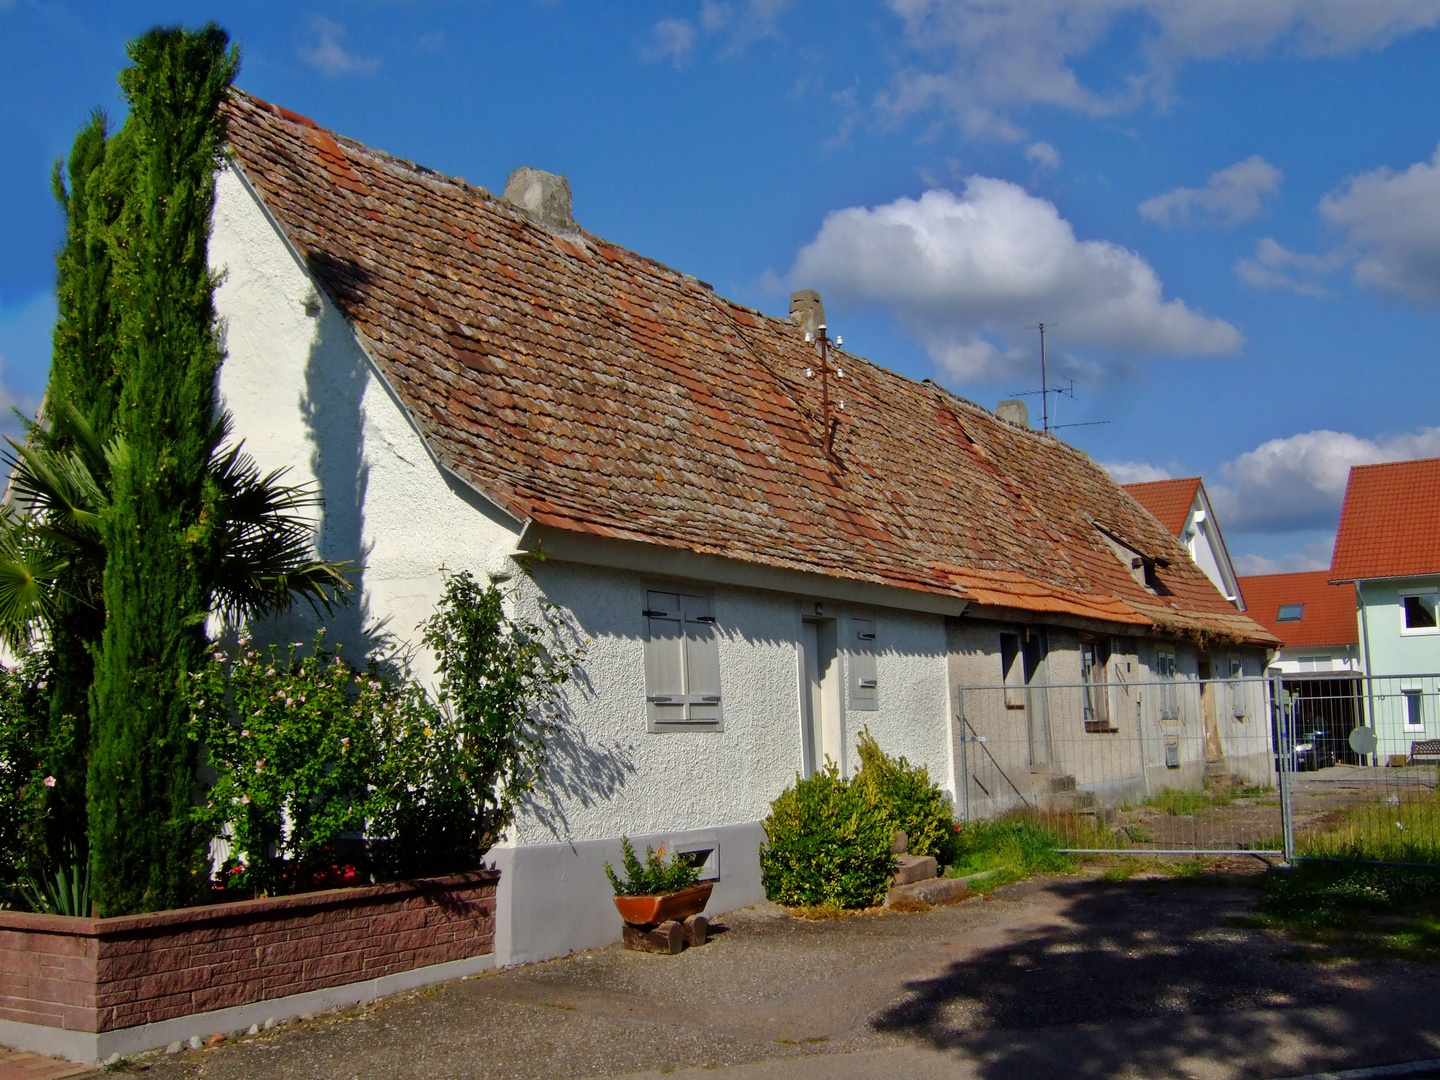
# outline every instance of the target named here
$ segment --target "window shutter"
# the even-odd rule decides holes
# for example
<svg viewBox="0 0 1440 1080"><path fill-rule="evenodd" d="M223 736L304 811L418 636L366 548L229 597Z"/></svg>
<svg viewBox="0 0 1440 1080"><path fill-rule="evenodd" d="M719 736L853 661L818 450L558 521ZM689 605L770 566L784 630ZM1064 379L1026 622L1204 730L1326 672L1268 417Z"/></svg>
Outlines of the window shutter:
<svg viewBox="0 0 1440 1080"><path fill-rule="evenodd" d="M859 711L876 711L878 707L878 684L876 654L876 620L869 618L853 618L849 619L851 631L849 664L850 672L850 708Z"/></svg>
<svg viewBox="0 0 1440 1080"><path fill-rule="evenodd" d="M646 689L649 717L653 723L685 722L686 704L684 674L684 638L681 603L678 595L651 591L647 593L645 663Z"/></svg>
<svg viewBox="0 0 1440 1080"><path fill-rule="evenodd" d="M684 644L689 708L687 720L698 723L717 723L720 718L720 672L718 650L710 599L704 597L686 595L681 598L684 614Z"/></svg>

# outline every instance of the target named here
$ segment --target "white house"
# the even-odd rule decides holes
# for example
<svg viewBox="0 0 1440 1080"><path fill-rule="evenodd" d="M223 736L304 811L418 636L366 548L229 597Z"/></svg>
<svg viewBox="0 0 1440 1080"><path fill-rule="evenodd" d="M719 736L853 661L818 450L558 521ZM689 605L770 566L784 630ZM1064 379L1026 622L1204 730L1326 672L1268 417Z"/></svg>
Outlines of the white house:
<svg viewBox="0 0 1440 1080"><path fill-rule="evenodd" d="M1241 611L1246 611L1246 604L1217 519L1200 476L1123 485L1125 489L1184 544L1191 557L1221 593Z"/></svg>
<svg viewBox="0 0 1440 1080"><path fill-rule="evenodd" d="M539 599L555 604L588 648L549 786L490 855L502 869L496 960L509 964L617 940L619 927L601 865L617 858L619 836L704 853L714 913L759 900L760 821L781 789L828 757L850 770L857 732L867 725L885 749L924 764L952 793L969 795L956 750L954 709L960 685L1105 679L1123 669L1191 680L1218 650L1258 676L1273 639L1220 596L1179 545L1082 453L946 392L837 351L823 364L810 340L824 322L817 296L797 295L794 320L773 318L720 297L706 284L588 233L573 221L564 179L517 169L503 198L333 135L306 119L237 92L230 107L228 161L219 178L211 248L228 351L219 386L249 451L266 467L287 466L322 492L321 552L363 564L361 605L330 626L353 655L384 633L407 642L440 596L442 567L503 580L518 611L534 619ZM1083 739L1082 718L1053 712L1025 720L1041 736L1026 775L1050 777L1068 767L1045 741L1063 725ZM1131 721L1106 715L1106 732Z"/></svg>

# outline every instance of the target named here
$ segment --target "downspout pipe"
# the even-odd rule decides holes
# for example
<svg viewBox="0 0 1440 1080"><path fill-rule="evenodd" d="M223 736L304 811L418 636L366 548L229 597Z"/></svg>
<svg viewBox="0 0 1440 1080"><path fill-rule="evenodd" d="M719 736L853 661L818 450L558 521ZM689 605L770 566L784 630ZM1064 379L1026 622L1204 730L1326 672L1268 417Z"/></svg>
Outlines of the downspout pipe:
<svg viewBox="0 0 1440 1080"><path fill-rule="evenodd" d="M1363 596L1363 581L1357 579L1355 583L1362 642L1364 671L1362 675L1366 689L1367 715L1368 725L1379 734L1375 720L1373 689L1373 676L1368 629L1368 615ZM1380 754L1378 746L1376 752L1372 757L1372 766L1378 766Z"/></svg>

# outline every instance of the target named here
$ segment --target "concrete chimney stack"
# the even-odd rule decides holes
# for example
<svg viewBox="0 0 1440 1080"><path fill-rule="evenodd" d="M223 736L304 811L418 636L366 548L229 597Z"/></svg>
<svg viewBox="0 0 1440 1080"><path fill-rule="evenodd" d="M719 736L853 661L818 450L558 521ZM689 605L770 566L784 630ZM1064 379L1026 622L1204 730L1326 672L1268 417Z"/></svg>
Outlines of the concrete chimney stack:
<svg viewBox="0 0 1440 1080"><path fill-rule="evenodd" d="M507 179L503 198L523 211L536 223L552 230L563 232L579 231L573 216L571 191L566 177L522 166L513 171Z"/></svg>
<svg viewBox="0 0 1440 1080"><path fill-rule="evenodd" d="M817 291L808 289L792 292L790 300L790 320L807 333L816 334L820 326L825 325L825 314L820 295Z"/></svg>
<svg viewBox="0 0 1440 1080"><path fill-rule="evenodd" d="M1028 429L1030 425L1027 404L1021 400L1015 399L1008 399L999 402L995 410L997 417L1019 427Z"/></svg>

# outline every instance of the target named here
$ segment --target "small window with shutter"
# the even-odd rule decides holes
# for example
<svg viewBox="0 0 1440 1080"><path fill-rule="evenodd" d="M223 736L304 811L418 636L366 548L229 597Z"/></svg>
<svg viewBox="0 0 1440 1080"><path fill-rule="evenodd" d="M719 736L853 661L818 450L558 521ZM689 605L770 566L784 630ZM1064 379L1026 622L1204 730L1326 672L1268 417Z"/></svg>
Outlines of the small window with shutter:
<svg viewBox="0 0 1440 1080"><path fill-rule="evenodd" d="M872 618L851 617L849 621L851 631L849 647L849 708L859 711L876 711L878 707L878 683L876 653L876 621Z"/></svg>
<svg viewBox="0 0 1440 1080"><path fill-rule="evenodd" d="M645 658L647 710L650 731L695 729L719 730L721 722L720 669L712 601L708 596L653 591L647 591Z"/></svg>

